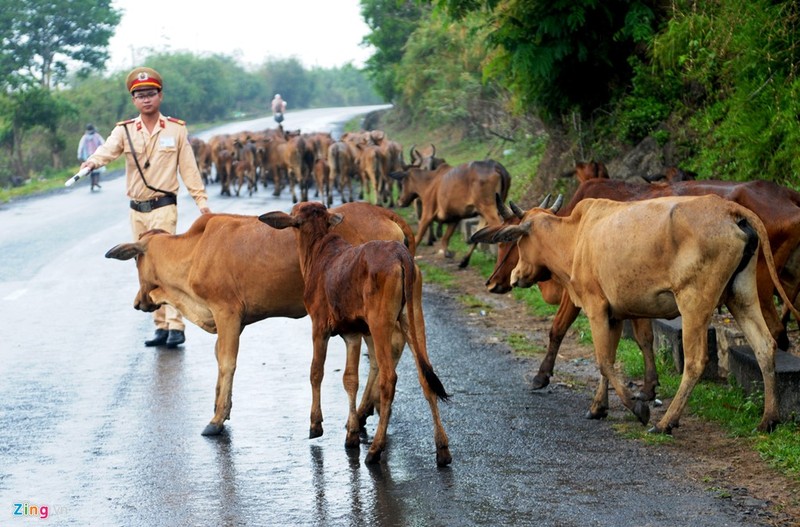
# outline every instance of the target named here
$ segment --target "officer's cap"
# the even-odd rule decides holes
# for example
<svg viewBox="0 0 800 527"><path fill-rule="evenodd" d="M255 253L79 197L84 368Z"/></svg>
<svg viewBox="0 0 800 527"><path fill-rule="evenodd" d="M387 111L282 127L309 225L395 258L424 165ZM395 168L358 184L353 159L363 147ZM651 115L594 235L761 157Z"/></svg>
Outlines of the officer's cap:
<svg viewBox="0 0 800 527"><path fill-rule="evenodd" d="M129 92L132 93L136 90L145 89L150 89L154 88L160 90L162 89L162 79L159 73L152 68L144 67L138 67L129 73L126 80L126 85Z"/></svg>

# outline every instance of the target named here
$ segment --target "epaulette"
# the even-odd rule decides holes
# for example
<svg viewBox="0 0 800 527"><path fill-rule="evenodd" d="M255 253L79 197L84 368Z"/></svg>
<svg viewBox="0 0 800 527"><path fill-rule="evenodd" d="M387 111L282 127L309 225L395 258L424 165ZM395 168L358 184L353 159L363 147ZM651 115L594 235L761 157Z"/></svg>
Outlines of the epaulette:
<svg viewBox="0 0 800 527"><path fill-rule="evenodd" d="M115 126L123 126L128 124L132 124L136 119L134 118L126 120L117 122Z"/></svg>
<svg viewBox="0 0 800 527"><path fill-rule="evenodd" d="M167 120L171 122L179 124L184 126L186 125L185 121L172 117L167 117Z"/></svg>

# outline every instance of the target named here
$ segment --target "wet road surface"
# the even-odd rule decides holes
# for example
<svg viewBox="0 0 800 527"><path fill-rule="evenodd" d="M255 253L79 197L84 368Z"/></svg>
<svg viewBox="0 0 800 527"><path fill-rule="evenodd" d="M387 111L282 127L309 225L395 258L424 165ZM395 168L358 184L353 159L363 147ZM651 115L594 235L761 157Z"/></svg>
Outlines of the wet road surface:
<svg viewBox="0 0 800 527"><path fill-rule="evenodd" d="M436 468L431 418L409 352L402 358L387 450L380 465L366 466L363 461L376 420L371 417L360 453L343 449L347 402L341 383L344 349L339 339L332 339L322 389L325 436L308 440L310 389L308 378L311 351L310 320L270 319L244 329L234 385L232 415L221 438L199 435L212 415L216 368L213 336L188 324L186 345L179 349L145 348L141 343L153 333L150 316L131 308L138 283L133 263L104 259L105 250L130 238L122 178L104 180L102 192L91 194L85 180L69 191L0 207L0 318L4 335L0 344L0 525L139 526L296 525L375 526L549 525L556 526L739 526L768 524L682 476L680 459L614 435L609 423L583 420L590 395L561 388L532 394L524 378L530 366L469 324L454 299L426 285L424 301L430 358L453 401L440 407L454 460L450 468ZM290 208L285 192L279 200L263 189L253 198L219 198L217 186L209 187L213 211L254 214ZM179 231L185 231L199 213L190 198L181 191ZM47 507L47 524L37 515L19 513ZM362 360L362 385L365 378L366 359Z"/></svg>

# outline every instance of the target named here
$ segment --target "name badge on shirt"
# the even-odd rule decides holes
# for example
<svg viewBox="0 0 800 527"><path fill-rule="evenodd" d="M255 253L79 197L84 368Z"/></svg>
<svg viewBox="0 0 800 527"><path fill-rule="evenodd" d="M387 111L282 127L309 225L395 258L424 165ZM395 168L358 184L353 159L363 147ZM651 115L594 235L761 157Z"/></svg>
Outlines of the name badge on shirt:
<svg viewBox="0 0 800 527"><path fill-rule="evenodd" d="M176 146L176 142L174 137L168 136L164 136L160 138L160 148L164 149L165 148L173 148Z"/></svg>

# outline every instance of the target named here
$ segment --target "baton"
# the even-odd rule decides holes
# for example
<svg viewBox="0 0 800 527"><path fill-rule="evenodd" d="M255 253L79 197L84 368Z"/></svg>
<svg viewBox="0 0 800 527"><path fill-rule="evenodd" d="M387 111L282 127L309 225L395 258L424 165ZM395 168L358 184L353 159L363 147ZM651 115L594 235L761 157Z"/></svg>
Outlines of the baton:
<svg viewBox="0 0 800 527"><path fill-rule="evenodd" d="M85 176L91 172L91 170L88 166L71 177L65 182L65 186L68 187L72 186L76 182L81 178Z"/></svg>

